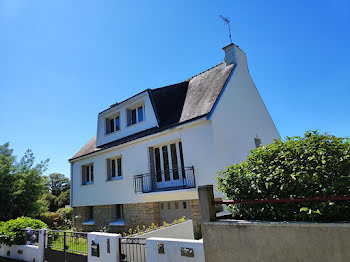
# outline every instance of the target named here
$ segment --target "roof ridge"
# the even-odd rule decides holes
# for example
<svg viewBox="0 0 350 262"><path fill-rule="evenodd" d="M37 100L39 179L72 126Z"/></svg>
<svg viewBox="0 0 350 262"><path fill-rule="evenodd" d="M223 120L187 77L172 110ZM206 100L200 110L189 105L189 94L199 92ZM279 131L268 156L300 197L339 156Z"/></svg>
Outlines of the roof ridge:
<svg viewBox="0 0 350 262"><path fill-rule="evenodd" d="M224 63L226 62L224 61L206 70L191 77L184 81L185 83L185 81L189 81L195 77L196 77L214 68L219 66Z"/></svg>

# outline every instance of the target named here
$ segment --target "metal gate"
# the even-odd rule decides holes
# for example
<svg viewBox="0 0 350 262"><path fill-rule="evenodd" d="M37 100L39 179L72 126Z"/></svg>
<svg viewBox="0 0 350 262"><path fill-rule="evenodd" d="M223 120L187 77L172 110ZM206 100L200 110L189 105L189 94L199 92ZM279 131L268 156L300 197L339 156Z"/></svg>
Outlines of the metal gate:
<svg viewBox="0 0 350 262"><path fill-rule="evenodd" d="M120 261L123 262L147 262L146 242L146 238L131 238L124 237L120 238Z"/></svg>
<svg viewBox="0 0 350 262"><path fill-rule="evenodd" d="M55 230L47 230L46 233L45 240L44 253L45 261L52 262L87 262L88 249L87 242L87 233L81 232L71 232Z"/></svg>

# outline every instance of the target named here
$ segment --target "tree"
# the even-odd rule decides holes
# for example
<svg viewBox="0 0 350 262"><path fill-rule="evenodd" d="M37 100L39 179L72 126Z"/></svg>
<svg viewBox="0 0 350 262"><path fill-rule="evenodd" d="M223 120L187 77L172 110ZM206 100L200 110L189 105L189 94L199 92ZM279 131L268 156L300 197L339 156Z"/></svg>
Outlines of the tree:
<svg viewBox="0 0 350 262"><path fill-rule="evenodd" d="M9 147L9 143L0 146L0 186L1 184L0 192L0 220L6 220L24 215L34 217L38 215L40 211L45 210L45 203L40 200L45 192L45 187L44 180L42 173L46 170L48 159L35 164L35 158L32 152L28 149L18 164L15 160L15 157L12 155L13 151Z"/></svg>
<svg viewBox="0 0 350 262"><path fill-rule="evenodd" d="M60 194L59 197L56 198L55 203L58 208L64 208L65 206L70 204L70 191L69 189L65 191Z"/></svg>
<svg viewBox="0 0 350 262"><path fill-rule="evenodd" d="M12 156L13 150L9 149L9 143L5 143L4 145L0 145L0 220L3 220L5 218L11 217L11 208L13 203L12 200L14 192L13 191L13 187L15 179L15 158L16 157Z"/></svg>
<svg viewBox="0 0 350 262"><path fill-rule="evenodd" d="M53 212L57 210L58 208L57 203L56 205L57 199L57 197L49 192L48 192L43 196L42 201L46 201L48 207L48 211Z"/></svg>
<svg viewBox="0 0 350 262"><path fill-rule="evenodd" d="M320 197L328 197L346 195L350 195L350 146L349 139L341 138L326 134L321 134L316 131L307 131L303 137L289 137L284 141L276 139L274 143L254 149L244 162L229 167L220 173L218 180L219 189L226 194L228 198L233 200L291 198ZM350 201L329 201L323 202L283 203L245 205L235 205L230 207L234 217L245 219L278 220L348 221L350 216Z"/></svg>
<svg viewBox="0 0 350 262"><path fill-rule="evenodd" d="M49 175L48 179L49 179L48 183L49 189L51 193L52 194L58 197L61 193L69 189L70 187L70 183L69 179L62 174L58 173L53 173Z"/></svg>

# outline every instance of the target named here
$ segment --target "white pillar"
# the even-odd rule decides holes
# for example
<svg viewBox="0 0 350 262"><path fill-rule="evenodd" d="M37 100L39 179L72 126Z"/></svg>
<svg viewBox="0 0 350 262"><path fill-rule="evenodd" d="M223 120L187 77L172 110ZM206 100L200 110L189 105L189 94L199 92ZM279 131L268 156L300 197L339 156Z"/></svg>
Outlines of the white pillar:
<svg viewBox="0 0 350 262"><path fill-rule="evenodd" d="M38 262L44 262L44 257L45 241L46 232L47 230L45 229L40 229L39 232L39 237L38 241L39 245L38 256Z"/></svg>
<svg viewBox="0 0 350 262"><path fill-rule="evenodd" d="M88 234L88 262L106 261L111 262L119 262L120 255L119 246L119 238L122 236L119 234L106 233L98 232L93 232ZM92 247L91 249L92 242L93 242L99 246L99 257L95 256L92 256Z"/></svg>

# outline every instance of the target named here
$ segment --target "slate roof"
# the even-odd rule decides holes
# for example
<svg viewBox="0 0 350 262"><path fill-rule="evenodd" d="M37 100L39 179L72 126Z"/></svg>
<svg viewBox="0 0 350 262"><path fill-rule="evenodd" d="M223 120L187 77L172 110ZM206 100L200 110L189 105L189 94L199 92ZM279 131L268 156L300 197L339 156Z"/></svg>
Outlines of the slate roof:
<svg viewBox="0 0 350 262"><path fill-rule="evenodd" d="M175 126L191 121L209 114L213 108L235 64L226 66L225 62L218 65L190 78L183 82L176 84L160 88L147 90L151 99L159 123L159 127L152 128L117 140L97 148L96 145L96 135L74 155L70 160L101 150L122 144L169 128Z"/></svg>

